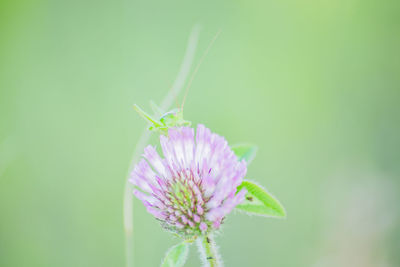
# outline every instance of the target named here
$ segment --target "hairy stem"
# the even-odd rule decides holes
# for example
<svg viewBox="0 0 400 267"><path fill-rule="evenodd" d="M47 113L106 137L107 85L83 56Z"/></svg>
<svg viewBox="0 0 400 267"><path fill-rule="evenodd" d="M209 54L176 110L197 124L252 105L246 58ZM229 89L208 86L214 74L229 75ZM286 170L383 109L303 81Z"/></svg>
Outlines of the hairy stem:
<svg viewBox="0 0 400 267"><path fill-rule="evenodd" d="M131 172L139 157L150 137L150 132L146 128L142 133L138 142L135 148L127 176L125 184L123 203L123 217L125 234L126 250L126 267L133 267L133 244L134 246L133 237L133 214L132 191L131 185L128 181ZM188 75L191 67L198 41L200 28L197 24L192 30L189 39L185 55L177 77L172 87L160 105L162 109L167 110L171 105L175 97L179 94Z"/></svg>
<svg viewBox="0 0 400 267"><path fill-rule="evenodd" d="M203 261L204 265L204 267L222 267L223 265L216 245L214 241L214 238L212 234L203 237L199 237L197 241L198 246L200 251L201 260Z"/></svg>

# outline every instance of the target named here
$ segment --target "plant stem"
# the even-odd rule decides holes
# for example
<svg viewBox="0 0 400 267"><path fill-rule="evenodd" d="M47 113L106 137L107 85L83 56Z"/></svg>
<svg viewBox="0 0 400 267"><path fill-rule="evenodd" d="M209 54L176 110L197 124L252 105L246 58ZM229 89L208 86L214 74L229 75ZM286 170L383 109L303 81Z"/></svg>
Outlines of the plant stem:
<svg viewBox="0 0 400 267"><path fill-rule="evenodd" d="M204 263L204 267L222 267L222 262L216 245L214 241L214 238L212 234L203 237L199 237L197 241L198 246L201 253L202 260Z"/></svg>
<svg viewBox="0 0 400 267"><path fill-rule="evenodd" d="M125 234L126 250L126 267L133 267L134 263L133 258L134 246L133 237L133 214L132 191L132 187L128 180L129 177L132 170L150 137L150 131L144 129L135 148L125 183L123 203L123 217ZM199 37L200 28L199 25L195 25L192 30L189 39L185 55L177 77L172 87L160 105L162 109L167 110L171 105L174 98L176 98L182 88L185 81L189 73L193 60Z"/></svg>

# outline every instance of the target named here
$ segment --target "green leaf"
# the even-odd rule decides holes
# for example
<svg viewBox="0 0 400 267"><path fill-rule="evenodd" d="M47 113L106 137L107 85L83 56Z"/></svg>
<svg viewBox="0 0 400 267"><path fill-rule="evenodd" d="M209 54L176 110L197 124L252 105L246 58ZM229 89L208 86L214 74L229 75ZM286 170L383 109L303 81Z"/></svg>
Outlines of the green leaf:
<svg viewBox="0 0 400 267"><path fill-rule="evenodd" d="M189 246L187 242L183 242L181 243L176 245L172 247L168 250L164 259L161 265L161 267L180 267L184 266L185 262L186 262L189 250Z"/></svg>
<svg viewBox="0 0 400 267"><path fill-rule="evenodd" d="M270 194L264 189L260 186L252 182L245 180L242 184L238 186L237 190L238 192L243 188L247 189L247 192L245 196L245 200L240 204L235 207L238 209L244 211L250 214L269 217L286 217L286 213L284 208L277 199Z"/></svg>
<svg viewBox="0 0 400 267"><path fill-rule="evenodd" d="M257 146L250 144L237 144L232 146L231 147L231 148L235 154L239 159L239 160L243 160L244 159L247 163L248 164L255 158L257 150L258 150Z"/></svg>

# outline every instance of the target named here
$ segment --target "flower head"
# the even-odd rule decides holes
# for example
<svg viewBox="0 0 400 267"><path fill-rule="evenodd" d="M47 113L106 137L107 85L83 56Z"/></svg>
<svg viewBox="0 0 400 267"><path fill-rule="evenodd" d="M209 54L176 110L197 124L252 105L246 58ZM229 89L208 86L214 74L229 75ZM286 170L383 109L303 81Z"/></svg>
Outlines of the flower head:
<svg viewBox="0 0 400 267"><path fill-rule="evenodd" d="M196 137L193 128L187 127L169 128L168 136L160 135L160 142L164 159L159 155L154 147L150 145L145 148L142 160L137 164L131 174L130 182L135 186L134 195L143 202L149 212L162 222L165 228L184 236L193 236L206 233L219 228L224 217L238 204L244 200L245 188L237 193L237 188L241 183L246 173L246 163L238 160L224 138L214 133L201 124L197 126Z"/></svg>

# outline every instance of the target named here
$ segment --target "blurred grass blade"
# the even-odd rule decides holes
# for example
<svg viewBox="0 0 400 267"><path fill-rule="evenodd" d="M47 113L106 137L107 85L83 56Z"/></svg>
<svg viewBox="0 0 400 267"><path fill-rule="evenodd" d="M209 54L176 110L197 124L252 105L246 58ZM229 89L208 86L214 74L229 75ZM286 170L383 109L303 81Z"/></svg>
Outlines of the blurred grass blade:
<svg viewBox="0 0 400 267"><path fill-rule="evenodd" d="M125 237L126 244L125 248L126 256L126 267L133 267L133 250L134 252L133 243L133 211L132 190L130 182L128 181L130 174L139 158L149 139L151 131L144 130L141 135L133 153L130 165L127 173L127 177L125 183L123 209L123 213ZM179 94L189 73L194 57L200 34L200 29L199 25L193 26L193 28L189 37L187 47L179 72L173 85L165 97L161 104L161 110L165 110L169 109L173 101Z"/></svg>
<svg viewBox="0 0 400 267"><path fill-rule="evenodd" d="M254 145L250 144L234 144L236 145L232 145L231 148L235 154L237 157L238 155L239 160L245 160L247 163L248 164L255 158L258 147Z"/></svg>
<svg viewBox="0 0 400 267"><path fill-rule="evenodd" d="M266 190L252 182L245 180L239 185L237 190L239 191L243 188L247 189L248 192L246 193L245 200L240 204L235 207L238 209L244 211L250 214L255 215L270 217L286 217L286 213L284 208L277 199L267 192Z"/></svg>
<svg viewBox="0 0 400 267"><path fill-rule="evenodd" d="M161 267L183 267L187 259L189 251L189 247L188 243L184 242L181 243L176 245L172 247L168 250L164 259L161 265Z"/></svg>

